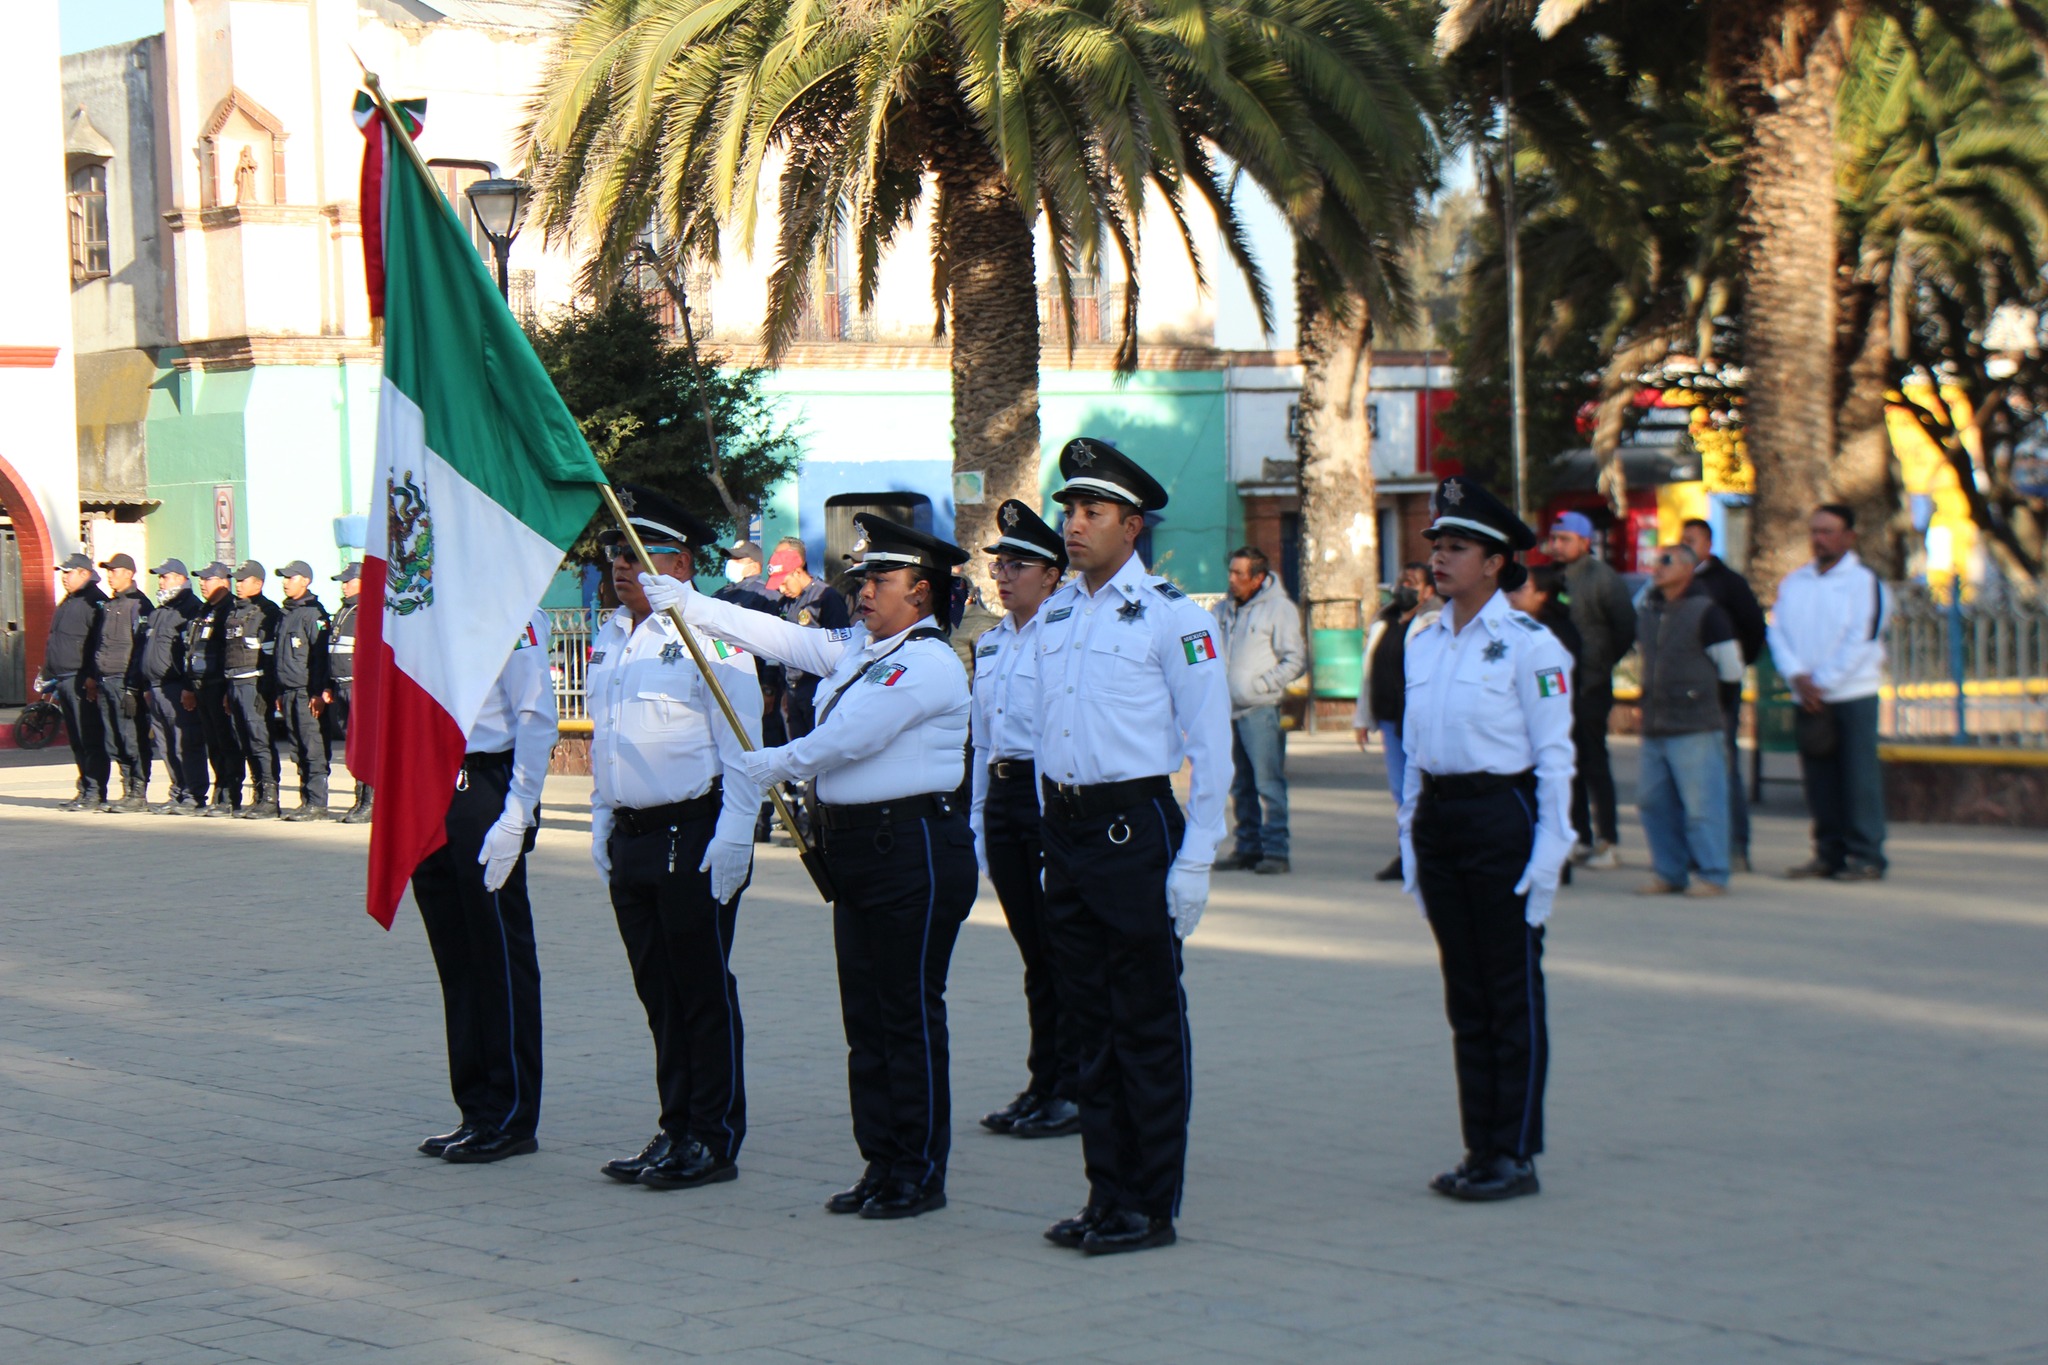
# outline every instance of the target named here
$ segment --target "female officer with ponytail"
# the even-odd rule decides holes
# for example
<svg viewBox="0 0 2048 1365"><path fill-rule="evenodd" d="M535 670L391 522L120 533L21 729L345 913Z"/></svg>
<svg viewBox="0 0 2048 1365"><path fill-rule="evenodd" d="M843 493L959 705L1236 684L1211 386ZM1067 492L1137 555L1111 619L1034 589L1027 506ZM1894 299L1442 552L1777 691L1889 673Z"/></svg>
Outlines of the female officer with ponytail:
<svg viewBox="0 0 2048 1365"><path fill-rule="evenodd" d="M1542 1100L1548 1053L1541 955L1544 923L1573 840L1568 814L1574 765L1569 655L1544 626L1510 607L1507 596L1527 575L1514 553L1534 547L1534 531L1476 482L1456 476L1441 483L1433 501L1431 574L1445 609L1406 645L1404 739L1408 759L1399 818L1405 889L1417 897L1438 943L1455 1056L1466 1157L1430 1185L1449 1198L1478 1202L1537 1193L1534 1156L1542 1150Z"/></svg>

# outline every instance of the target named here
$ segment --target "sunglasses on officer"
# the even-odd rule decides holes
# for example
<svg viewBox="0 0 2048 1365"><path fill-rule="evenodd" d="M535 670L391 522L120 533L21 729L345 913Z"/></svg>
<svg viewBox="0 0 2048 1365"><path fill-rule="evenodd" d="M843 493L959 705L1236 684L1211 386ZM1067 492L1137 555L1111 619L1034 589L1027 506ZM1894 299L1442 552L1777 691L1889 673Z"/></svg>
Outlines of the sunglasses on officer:
<svg viewBox="0 0 2048 1365"><path fill-rule="evenodd" d="M637 557L630 547L622 545L609 547L608 557L613 563L633 562ZM645 544L643 547L649 556L660 555L680 555L684 551L679 547L661 544Z"/></svg>

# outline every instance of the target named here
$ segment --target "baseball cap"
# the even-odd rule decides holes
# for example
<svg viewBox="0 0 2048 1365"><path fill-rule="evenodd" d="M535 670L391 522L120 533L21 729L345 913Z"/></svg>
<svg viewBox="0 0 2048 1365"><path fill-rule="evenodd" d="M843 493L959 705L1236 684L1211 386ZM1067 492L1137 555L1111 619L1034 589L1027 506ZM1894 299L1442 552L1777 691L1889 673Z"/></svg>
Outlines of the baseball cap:
<svg viewBox="0 0 2048 1365"><path fill-rule="evenodd" d="M195 576L199 581L216 580L226 581L230 579L231 573L228 567L220 561L216 560L208 564L199 570Z"/></svg>
<svg viewBox="0 0 2048 1365"><path fill-rule="evenodd" d="M245 560L234 572L235 581L240 581L251 578L262 579L266 578L266 571L261 564L253 560Z"/></svg>
<svg viewBox="0 0 2048 1365"><path fill-rule="evenodd" d="M173 574L185 577L190 576L186 566L182 561L175 558L167 558L160 564L152 568L149 572L156 575Z"/></svg>
<svg viewBox="0 0 2048 1365"><path fill-rule="evenodd" d="M729 548L727 552L730 558L760 561L765 558L760 546L750 540L741 540Z"/></svg>
<svg viewBox="0 0 2048 1365"><path fill-rule="evenodd" d="M115 553L109 560L100 562L99 567L109 569L122 569L132 572L136 570L136 565L134 559L126 553Z"/></svg>
<svg viewBox="0 0 2048 1365"><path fill-rule="evenodd" d="M1561 532L1576 535L1589 540L1594 536L1594 528L1592 522L1586 515L1575 511L1568 511L1556 516L1551 528L1553 534Z"/></svg>
<svg viewBox="0 0 2048 1365"><path fill-rule="evenodd" d="M93 563L88 556L82 553L73 553L56 566L56 571L61 572L81 569L90 570L94 568Z"/></svg>
<svg viewBox="0 0 2048 1365"><path fill-rule="evenodd" d="M303 577L310 580L315 576L311 567L304 560L293 560L286 564L278 571L281 578Z"/></svg>
<svg viewBox="0 0 2048 1365"><path fill-rule="evenodd" d="M803 553L793 548L786 547L777 551L768 559L767 583L770 588L779 588L782 582L792 573L802 568L804 560Z"/></svg>
<svg viewBox="0 0 2048 1365"><path fill-rule="evenodd" d="M361 561L352 561L341 570L332 580L339 583L346 583L359 580L361 576L363 566Z"/></svg>

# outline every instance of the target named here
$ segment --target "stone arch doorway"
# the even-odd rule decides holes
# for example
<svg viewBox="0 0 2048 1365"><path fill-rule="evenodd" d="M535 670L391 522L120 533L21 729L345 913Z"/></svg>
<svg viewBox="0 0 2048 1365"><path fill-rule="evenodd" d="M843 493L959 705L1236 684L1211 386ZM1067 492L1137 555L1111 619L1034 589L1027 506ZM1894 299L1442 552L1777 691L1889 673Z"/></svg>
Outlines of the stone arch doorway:
<svg viewBox="0 0 2048 1365"><path fill-rule="evenodd" d="M5 458L0 456L0 508L10 517L19 553L21 577L21 644L26 660L24 679L32 680L42 666L54 604L52 588L54 568L53 544L48 524L28 484Z"/></svg>

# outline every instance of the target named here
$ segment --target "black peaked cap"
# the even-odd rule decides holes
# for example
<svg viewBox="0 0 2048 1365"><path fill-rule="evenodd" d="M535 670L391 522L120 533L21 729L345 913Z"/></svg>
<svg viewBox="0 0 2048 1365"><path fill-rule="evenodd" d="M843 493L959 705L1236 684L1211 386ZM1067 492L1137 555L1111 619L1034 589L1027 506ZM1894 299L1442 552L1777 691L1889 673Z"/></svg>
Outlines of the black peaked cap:
<svg viewBox="0 0 2048 1365"><path fill-rule="evenodd" d="M883 571L915 566L949 572L952 567L965 563L971 556L956 545L929 534L873 514L859 513L852 518L858 532L852 548L852 572Z"/></svg>
<svg viewBox="0 0 2048 1365"><path fill-rule="evenodd" d="M1442 481L1432 496L1433 523L1423 534L1432 540L1443 534L1466 534L1494 540L1513 552L1534 549L1537 542L1536 533L1517 514L1475 480L1462 476L1453 476Z"/></svg>
<svg viewBox="0 0 2048 1365"><path fill-rule="evenodd" d="M627 510L627 519L645 542L654 545L676 545L696 553L709 549L722 549L720 538L710 525L687 510L673 499L643 486L619 483L615 487L621 502Z"/></svg>
<svg viewBox="0 0 2048 1365"><path fill-rule="evenodd" d="M1047 560L1063 570L1067 567L1068 561L1062 536L1025 503L1011 498L1000 505L997 515L1000 540L983 548L990 555L1005 553Z"/></svg>
<svg viewBox="0 0 2048 1365"><path fill-rule="evenodd" d="M1169 499L1163 486L1133 460L1106 442L1086 436L1070 440L1062 450L1058 465L1066 484L1051 496L1062 503L1075 499L1104 499L1120 502L1148 512L1164 509Z"/></svg>

